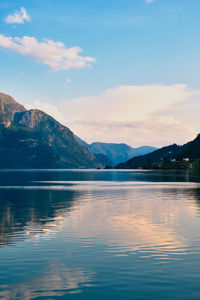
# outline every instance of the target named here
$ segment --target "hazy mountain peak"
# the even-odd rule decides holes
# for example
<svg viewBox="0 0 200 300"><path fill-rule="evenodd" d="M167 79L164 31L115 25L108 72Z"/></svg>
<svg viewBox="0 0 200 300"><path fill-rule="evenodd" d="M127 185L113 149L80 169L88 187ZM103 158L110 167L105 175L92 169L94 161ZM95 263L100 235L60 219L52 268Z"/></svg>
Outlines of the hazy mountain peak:
<svg viewBox="0 0 200 300"><path fill-rule="evenodd" d="M89 146L91 151L95 154L101 154L105 155L115 164L116 164L127 161L129 159L135 156L141 155L152 152L152 151L156 150L156 148L148 146L144 146L136 148L134 148L124 143L112 143L94 142Z"/></svg>

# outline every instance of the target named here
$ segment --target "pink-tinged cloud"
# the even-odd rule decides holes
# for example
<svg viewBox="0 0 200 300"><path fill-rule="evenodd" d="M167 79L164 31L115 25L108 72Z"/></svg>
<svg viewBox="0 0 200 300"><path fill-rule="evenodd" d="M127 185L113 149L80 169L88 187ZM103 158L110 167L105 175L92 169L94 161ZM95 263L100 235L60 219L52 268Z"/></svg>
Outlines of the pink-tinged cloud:
<svg viewBox="0 0 200 300"><path fill-rule="evenodd" d="M71 69L77 69L87 67L91 65L95 60L94 58L88 56L84 57L80 55L82 49L76 46L75 47L67 48L65 46L62 42L55 42L51 40L44 40L40 42L34 37L25 36L21 38L17 37L13 38L14 37L7 37L3 35L0 35L0 47L6 48L33 59L38 63L41 63L45 65L49 66L52 71L66 70Z"/></svg>
<svg viewBox="0 0 200 300"><path fill-rule="evenodd" d="M176 85L155 85L133 86L120 86L116 88L106 90L103 94L98 97L85 97L74 99L55 105L38 102L32 106L39 108L56 117L78 135L82 138L89 142L99 141L110 142L124 142L134 146L148 145L161 146L170 144L175 142L181 144L195 137L198 132L198 130L187 117L184 120L179 118L178 113L173 116L168 112L176 106L176 110L188 101L200 94L200 91L188 89L186 85L182 84Z"/></svg>

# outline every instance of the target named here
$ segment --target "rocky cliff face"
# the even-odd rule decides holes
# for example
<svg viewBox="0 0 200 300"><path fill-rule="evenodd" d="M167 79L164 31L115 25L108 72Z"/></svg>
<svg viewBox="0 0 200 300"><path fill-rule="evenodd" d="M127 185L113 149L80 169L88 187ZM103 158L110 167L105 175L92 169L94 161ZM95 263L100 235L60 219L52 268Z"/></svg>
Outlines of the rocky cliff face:
<svg viewBox="0 0 200 300"><path fill-rule="evenodd" d="M14 116L16 112L21 112L25 111L25 108L20 104L16 102L13 98L8 95L1 93L0 94L0 125L7 127L9 127L11 124L13 120Z"/></svg>
<svg viewBox="0 0 200 300"><path fill-rule="evenodd" d="M34 109L30 110L27 110L8 95L0 94L0 167L3 168L71 168L95 168L100 166L95 156L85 147L79 144L70 129L62 125L53 118L42 111Z"/></svg>
<svg viewBox="0 0 200 300"><path fill-rule="evenodd" d="M13 119L14 123L20 125L27 127L32 129L37 127L42 123L40 122L45 122L49 119L52 118L46 114L42 111L35 109L33 109L31 110L20 112L16 112Z"/></svg>

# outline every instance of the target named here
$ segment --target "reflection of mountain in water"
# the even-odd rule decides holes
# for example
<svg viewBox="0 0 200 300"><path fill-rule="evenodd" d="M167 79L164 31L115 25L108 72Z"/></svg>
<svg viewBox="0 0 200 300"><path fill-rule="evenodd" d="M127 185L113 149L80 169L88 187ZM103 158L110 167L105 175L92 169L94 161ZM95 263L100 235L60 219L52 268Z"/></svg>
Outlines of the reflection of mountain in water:
<svg viewBox="0 0 200 300"><path fill-rule="evenodd" d="M196 189L194 189L188 192L188 206L190 206L194 211L196 213L199 215L200 213L200 188Z"/></svg>
<svg viewBox="0 0 200 300"><path fill-rule="evenodd" d="M23 234L24 230L30 225L37 228L48 227L48 223L52 225L52 222L56 222L59 216L65 213L70 210L73 205L74 197L74 192L72 191L41 190L33 189L28 190L20 189L12 189L10 190L0 190L0 208L1 206L0 215L0 245L8 245L14 243L16 237L19 237L20 233Z"/></svg>

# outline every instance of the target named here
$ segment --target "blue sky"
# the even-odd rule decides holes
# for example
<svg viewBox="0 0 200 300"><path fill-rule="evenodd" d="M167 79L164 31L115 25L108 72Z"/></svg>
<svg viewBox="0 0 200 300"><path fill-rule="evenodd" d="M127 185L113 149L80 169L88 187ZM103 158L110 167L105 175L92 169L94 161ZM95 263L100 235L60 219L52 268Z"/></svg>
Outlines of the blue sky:
<svg viewBox="0 0 200 300"><path fill-rule="evenodd" d="M194 136L199 130L197 117L189 119L180 112L192 101L191 116L195 116L195 112L198 105L200 82L199 72L200 68L200 40L199 35L200 21L199 17L200 5L200 0L156 0L148 3L144 0L45 0L29 0L25 1L13 0L7 0L0 3L0 61L1 65L0 80L0 90L10 94L24 104L41 107L49 113L57 111L56 117L61 120L79 135L89 141L100 139L104 141L128 142L133 145L140 145L146 142L157 146L172 142L177 135L166 136L164 140L158 140L157 132L152 132L152 139L148 139L150 132L142 133L144 138L140 139L141 132L136 133L131 136L131 128L127 129L127 122L142 122L141 126L151 121L151 126L156 127L162 116L174 125L180 123L180 127L187 122L188 127L185 134L177 142L181 143ZM42 42L46 44L48 40L55 43L62 42L64 48L79 47L84 51L78 54L78 65L84 57L83 67L79 69L73 62L71 68L63 66L61 61L55 67L55 59L51 59L52 54L57 47L54 43L54 49L47 47L46 52L47 60L38 48ZM146 102L152 102L148 98L148 86L155 87L155 94L160 93L159 99L163 106L158 105L153 112L150 108L148 113L139 120L134 110L135 102L140 101L140 97L146 97ZM113 117L112 112L117 107L109 95L109 90L120 93L122 103L125 95L133 105L128 109L133 109L133 118L127 117L125 110L123 117ZM81 120L89 122L90 114L96 114L94 107L90 113L90 106L91 96L95 104L96 98L104 105L105 111L110 108L110 114L106 115L106 119L90 120L90 126L83 127ZM88 110L85 114L71 110L72 117L64 113L71 107L70 103L78 99L88 98L83 101ZM174 95L180 92L181 86L185 92L181 99L174 97L173 103L162 99L163 92L160 88L171 87ZM31 37L38 42L30 51L30 40L26 49L16 50L16 38ZM94 130L99 133L102 129L102 125L112 121L113 131L119 127L124 129L119 135L111 138L107 131L110 126L98 135L94 135ZM23 7L28 17L21 23L9 22L8 16L13 17L16 13L20 14ZM138 95L133 88L128 96L122 93L120 87L133 87L143 86L144 90ZM9 46L7 38L12 39L13 45ZM138 111L143 110L143 106L138 107ZM65 65L69 66L66 58ZM191 95L186 94L190 89ZM27 48L30 53L26 54ZM86 62L85 56L89 58ZM99 112L98 103L96 106Z"/></svg>

